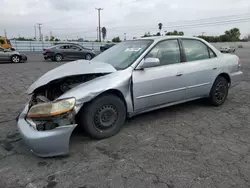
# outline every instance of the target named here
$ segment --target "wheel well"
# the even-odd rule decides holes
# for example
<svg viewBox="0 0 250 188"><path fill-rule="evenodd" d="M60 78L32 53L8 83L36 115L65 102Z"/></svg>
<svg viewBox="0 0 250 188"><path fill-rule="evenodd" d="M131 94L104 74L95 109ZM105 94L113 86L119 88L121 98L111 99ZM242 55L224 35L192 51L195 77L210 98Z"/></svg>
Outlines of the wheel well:
<svg viewBox="0 0 250 188"><path fill-rule="evenodd" d="M111 94L116 96L120 98L123 102L125 106L127 112L127 104L123 95L119 90L113 89L109 89L111 90L108 90L102 93L95 97L91 100L83 104L83 105L79 111L76 116L76 120L78 123L79 119L78 121L79 115L80 113L79 112L83 110L87 104L89 104L92 100L96 100L95 99L104 95Z"/></svg>
<svg viewBox="0 0 250 188"><path fill-rule="evenodd" d="M231 82L230 76L226 73L220 73L222 74L218 75L218 78L220 76L225 78L228 82L228 83L232 83Z"/></svg>
<svg viewBox="0 0 250 188"><path fill-rule="evenodd" d="M111 90L108 90L104 92L97 96L98 97L103 96L101 95L111 94L115 95L120 98L123 102L127 110L127 104L125 100L124 96L119 90L113 89L109 89Z"/></svg>

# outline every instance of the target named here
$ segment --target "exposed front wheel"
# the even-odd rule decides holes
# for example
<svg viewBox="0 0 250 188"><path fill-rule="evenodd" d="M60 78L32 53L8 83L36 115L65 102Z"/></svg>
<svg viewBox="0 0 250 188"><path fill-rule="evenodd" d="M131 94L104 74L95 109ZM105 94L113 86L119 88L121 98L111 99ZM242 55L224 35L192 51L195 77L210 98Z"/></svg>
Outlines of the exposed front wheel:
<svg viewBox="0 0 250 188"><path fill-rule="evenodd" d="M123 101L118 97L114 95L110 94L99 97L85 106L83 110L81 110L80 115L80 123L84 130L92 137L97 139L101 139L110 137L118 133L124 124L126 117L126 109Z"/></svg>
<svg viewBox="0 0 250 188"><path fill-rule="evenodd" d="M20 61L21 60L19 55L14 55L11 57L11 61L14 63L19 63Z"/></svg>
<svg viewBox="0 0 250 188"><path fill-rule="evenodd" d="M227 97L228 93L229 85L228 81L223 77L221 76L219 76L215 81L210 92L210 97L209 97L211 104L215 105L213 106L218 106L222 105L225 101Z"/></svg>

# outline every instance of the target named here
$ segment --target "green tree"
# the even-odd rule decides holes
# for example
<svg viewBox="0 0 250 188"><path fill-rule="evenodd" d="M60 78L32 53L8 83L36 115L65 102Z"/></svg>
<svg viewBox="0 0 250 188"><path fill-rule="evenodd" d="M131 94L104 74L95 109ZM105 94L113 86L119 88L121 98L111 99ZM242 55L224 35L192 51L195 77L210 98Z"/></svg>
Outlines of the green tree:
<svg viewBox="0 0 250 188"><path fill-rule="evenodd" d="M159 33L161 34L161 32L163 24L161 23L158 24Z"/></svg>
<svg viewBox="0 0 250 188"><path fill-rule="evenodd" d="M183 31L177 32L179 31L175 30L172 32L168 32L164 35L178 35L183 36L184 34L184 32Z"/></svg>
<svg viewBox="0 0 250 188"><path fill-rule="evenodd" d="M50 41L54 41L55 39L54 35L53 37L52 35L49 40Z"/></svg>
<svg viewBox="0 0 250 188"><path fill-rule="evenodd" d="M102 34L103 42L105 40L107 33L107 29L104 27L102 27Z"/></svg>
<svg viewBox="0 0 250 188"><path fill-rule="evenodd" d="M230 41L239 41L240 40L240 36L241 34L239 29L237 28L233 28L227 31L225 31L225 35L229 38Z"/></svg>
<svg viewBox="0 0 250 188"><path fill-rule="evenodd" d="M54 41L58 42L59 41L61 40L57 38L56 37Z"/></svg>
<svg viewBox="0 0 250 188"><path fill-rule="evenodd" d="M118 37L114 37L112 40L112 42L117 42L115 43L121 42L120 38Z"/></svg>

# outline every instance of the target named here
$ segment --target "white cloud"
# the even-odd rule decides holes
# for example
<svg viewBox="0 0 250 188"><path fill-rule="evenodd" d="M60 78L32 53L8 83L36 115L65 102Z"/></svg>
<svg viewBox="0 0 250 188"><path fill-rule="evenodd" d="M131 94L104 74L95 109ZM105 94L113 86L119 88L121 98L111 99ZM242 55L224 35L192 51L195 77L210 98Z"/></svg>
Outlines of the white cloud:
<svg viewBox="0 0 250 188"><path fill-rule="evenodd" d="M111 38L119 35L122 39L125 32L129 38L130 37L143 35L147 31L153 33L158 31L158 23L161 22L164 30L172 30L176 29L168 27L185 25L183 21L188 20L195 20L213 17L228 16L226 15L250 13L250 0L240 0L236 1L230 0L212 0L208 1L194 0L176 0L173 2L165 0L111 0L42 0L4 0L1 4L4 8L0 15L0 20L1 28L7 29L8 37L20 36L30 37L34 36L34 25L37 23L43 23L42 28L44 35L48 35L52 31L54 35L62 38L71 37L85 37L93 39L96 37L97 19L97 14L96 7L101 7L105 9L101 13L101 24L107 28L108 37ZM226 30L235 26L241 28L241 33L245 35L249 30L249 22L217 26L195 26L188 28L179 27L188 35L197 35L204 31L208 35L222 34ZM3 35L2 31L0 31L0 35ZM174 24L170 22L178 22Z"/></svg>

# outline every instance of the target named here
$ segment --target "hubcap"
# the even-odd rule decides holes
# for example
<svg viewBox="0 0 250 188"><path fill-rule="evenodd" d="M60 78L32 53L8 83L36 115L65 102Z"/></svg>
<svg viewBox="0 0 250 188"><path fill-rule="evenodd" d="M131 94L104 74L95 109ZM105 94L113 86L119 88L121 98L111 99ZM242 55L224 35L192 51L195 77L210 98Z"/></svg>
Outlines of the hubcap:
<svg viewBox="0 0 250 188"><path fill-rule="evenodd" d="M103 106L97 110L94 116L94 124L97 129L101 130L105 130L110 128L113 127L116 122L118 117L118 113L116 108L112 105L105 105Z"/></svg>
<svg viewBox="0 0 250 188"><path fill-rule="evenodd" d="M57 61L61 61L62 57L59 55L57 55L56 58Z"/></svg>
<svg viewBox="0 0 250 188"><path fill-rule="evenodd" d="M15 56L12 58L13 62L18 63L19 61L19 57L17 56Z"/></svg>
<svg viewBox="0 0 250 188"><path fill-rule="evenodd" d="M227 84L220 82L217 86L215 90L215 96L218 101L223 101L225 99L227 92L228 87Z"/></svg>

